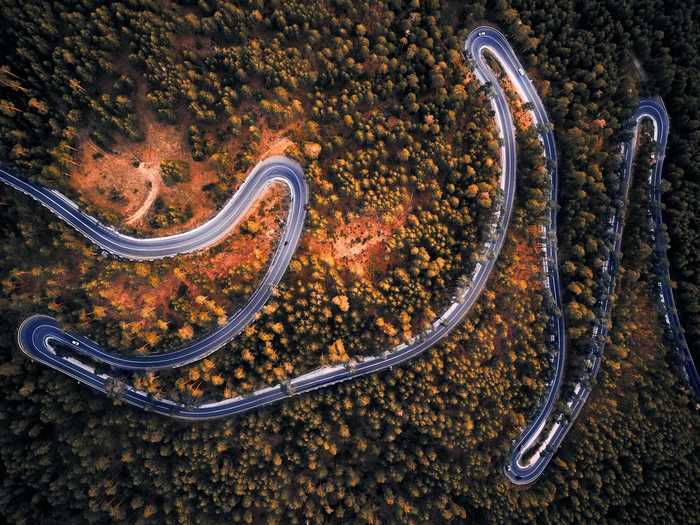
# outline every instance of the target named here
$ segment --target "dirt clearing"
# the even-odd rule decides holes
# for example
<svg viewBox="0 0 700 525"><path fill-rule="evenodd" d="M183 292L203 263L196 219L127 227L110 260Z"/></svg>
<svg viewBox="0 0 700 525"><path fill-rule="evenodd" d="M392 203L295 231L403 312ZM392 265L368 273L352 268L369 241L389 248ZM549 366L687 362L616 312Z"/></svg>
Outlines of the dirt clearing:
<svg viewBox="0 0 700 525"><path fill-rule="evenodd" d="M361 277L373 272L382 271L387 268L389 256L387 242L393 233L403 225L410 210L410 205L405 205L394 211L383 215L371 214L358 216L348 220L342 219L332 225L326 230L315 232L313 236L308 237L305 247L309 252L318 255L321 259L338 268L346 268Z"/></svg>
<svg viewBox="0 0 700 525"><path fill-rule="evenodd" d="M153 230L146 219L154 201L160 196L168 207L181 208L188 204L193 212L189 220L174 227L157 230L158 235L191 229L195 225L201 223L215 212L215 206L207 194L202 191L202 186L219 180L216 165L211 161L194 162L183 132L177 127L160 124L147 116L144 125L144 142L131 142L117 135L115 144L110 152L101 149L88 139L84 141L79 150L78 166L70 173L69 183L78 193L84 202L104 213L117 226L128 225L140 232L149 232ZM161 163L167 160L175 160L187 164L190 179L168 187L161 183Z"/></svg>

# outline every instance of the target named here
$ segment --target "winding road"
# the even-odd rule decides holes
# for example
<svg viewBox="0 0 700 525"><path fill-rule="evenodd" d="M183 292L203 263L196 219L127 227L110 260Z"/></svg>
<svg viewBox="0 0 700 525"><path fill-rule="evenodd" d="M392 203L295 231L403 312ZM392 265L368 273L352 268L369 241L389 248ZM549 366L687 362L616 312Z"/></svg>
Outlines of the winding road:
<svg viewBox="0 0 700 525"><path fill-rule="evenodd" d="M519 485L528 485L539 479L583 408L592 390L592 384L601 367L602 357L608 333L608 319L612 305L609 299L615 289L618 273L624 224L625 206L620 210L613 211L610 216L608 234L613 240L613 248L602 270L610 276L609 284L598 303L603 314L594 322L589 353L585 360L585 371L583 377L579 378L566 402L564 411L554 411L555 404L560 394L559 389L563 379L563 369L555 368L555 376L544 403L531 423L514 443L511 457L505 468L505 475L512 482ZM651 120L654 130L653 137L657 147L656 160L649 178L651 189L649 218L657 255L666 260L667 250L661 213L661 192L660 187L669 126L669 119L662 101L658 99L642 99L632 118L634 129L633 137L623 145L623 183L620 198L627 204L636 153L637 139L642 122L646 119ZM700 381L675 308L668 269L664 267L657 269L661 305L674 349L682 361L684 374L696 396L700 399Z"/></svg>
<svg viewBox="0 0 700 525"><path fill-rule="evenodd" d="M626 186L629 186L635 154L636 144L641 122L648 118L653 124L653 137L656 144L655 162L649 177L650 189L648 215L650 228L654 242L654 248L659 261L668 261L666 235L663 228L661 183L663 175L663 167L669 130L669 119L664 105L661 99L643 99L632 118L635 123L634 137L626 147L628 152L625 159ZM669 335L668 339L679 361L685 377L697 397L700 398L700 378L688 346L675 303L668 266L660 263L656 268L659 298Z"/></svg>
<svg viewBox="0 0 700 525"><path fill-rule="evenodd" d="M141 371L180 367L194 362L216 351L236 337L255 317L282 278L297 247L304 225L308 191L303 172L298 163L283 157L271 157L257 165L227 204L208 222L188 232L160 238L135 238L120 233L82 212L77 205L58 192L20 178L6 170L0 170L0 180L35 199L102 249L118 257L134 260L156 259L204 249L221 240L253 204L269 184L280 182L289 187L290 209L280 240L266 272L252 296L225 324L207 335L176 351L145 356L125 356L108 351L86 337L62 330L53 318L43 315L32 315L21 324L17 336L20 349L31 358L55 369L100 392L107 393L140 408L183 420L208 420L245 413L289 397L384 370L411 360L436 344L459 325L483 291L504 243L513 207L516 178L516 150L515 131L506 96L492 70L484 63L483 52L488 51L498 60L523 99L531 104L534 121L538 126L551 178L551 202L555 203L558 190L557 157L554 136L543 104L505 37L494 28L484 26L474 30L466 40L464 51L480 81L490 86L490 100L502 142L500 184L502 203L494 217L481 259L467 276L471 285L455 294L452 302L427 331L378 355L360 357L342 365L323 367L245 396L197 405L189 405L152 397L76 358L81 357L107 365L114 370ZM528 426L514 443L513 452L504 470L508 479L517 484L530 484L540 476L587 399L591 388L579 382L568 402L570 413L565 417L554 412L564 379L566 344L556 240L557 223L556 210L552 205L544 234L544 253L545 285L553 299L550 340L555 347L552 378L544 401ZM668 323L694 389L700 396L700 384L677 317L667 271L659 277ZM658 203L663 157L669 121L661 103L644 100L637 113L637 125L644 118L652 118L660 154L653 173L654 198ZM606 317L610 307L608 297L614 287L621 236L620 216L613 215L610 222L615 236L615 249L608 263L612 283L601 304ZM595 323L590 363L591 378L598 372L607 327L604 318ZM656 206L653 219L658 251L665 256L660 207ZM633 140L624 146L626 195L635 152Z"/></svg>
<svg viewBox="0 0 700 525"><path fill-rule="evenodd" d="M506 475L513 483L526 484L531 475L538 477L537 472L546 468L547 459L543 457L525 462L524 457L540 439L547 427L558 399L564 379L564 372L566 361L566 341L561 288L558 269L557 226L557 215L555 207L550 205L548 220L543 238L545 249L543 256L545 286L555 306L550 317L550 342L556 349L553 358L553 377L549 383L546 397L528 426L514 443L512 456L505 468ZM497 60L524 102L529 103L531 115L538 129L551 179L550 190L550 204L557 201L559 180L556 144L551 125L542 101L504 35L493 27L483 26L471 32L464 45L468 59L472 61L478 78L483 82L497 83L495 79L486 75L492 72L483 59L485 50Z"/></svg>

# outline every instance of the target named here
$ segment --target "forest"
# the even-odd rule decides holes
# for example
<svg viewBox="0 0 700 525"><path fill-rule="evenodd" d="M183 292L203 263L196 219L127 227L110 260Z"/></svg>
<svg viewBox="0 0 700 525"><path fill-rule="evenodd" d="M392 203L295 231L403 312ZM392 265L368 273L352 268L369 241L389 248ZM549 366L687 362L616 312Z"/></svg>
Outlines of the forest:
<svg viewBox="0 0 700 525"><path fill-rule="evenodd" d="M0 0L0 40L7 45L0 63L0 163L67 194L100 218L131 233L151 234L188 229L224 203L252 166L276 143L301 163L311 186L305 237L273 299L242 336L208 358L181 370L125 376L125 380L155 395L192 403L236 396L328 363L340 362L406 340L433 321L475 260L498 202L499 141L485 93L460 54L463 39L476 24L492 23L504 31L529 71L553 121L560 161L559 244L570 352L567 377L575 383L588 350L607 249L603 234L620 185L619 148L640 95L662 95L672 120L665 167L664 215L670 240L670 262L679 312L695 357L700 353L700 243L697 204L700 192L700 6L676 1L529 1L365 0L214 1L28 2ZM5 187L0 189L0 419L0 514L7 523L591 523L700 522L699 411L664 342L645 215L652 142L642 135L623 241L622 273L614 301L610 337L591 399L541 482L517 491L501 475L510 446L540 402L550 370L539 240L549 183L538 137L513 96L519 148L516 207L503 252L489 285L461 327L421 358L387 372L305 395L249 415L213 423L184 424L129 408L24 358L13 337L21 320L33 313L49 313L67 327L124 354L170 350L220 324L253 291L285 217L284 195L272 190L231 237L205 253L136 264L101 256L98 250L34 202ZM135 176L150 169L163 186L143 218L129 223Z"/></svg>

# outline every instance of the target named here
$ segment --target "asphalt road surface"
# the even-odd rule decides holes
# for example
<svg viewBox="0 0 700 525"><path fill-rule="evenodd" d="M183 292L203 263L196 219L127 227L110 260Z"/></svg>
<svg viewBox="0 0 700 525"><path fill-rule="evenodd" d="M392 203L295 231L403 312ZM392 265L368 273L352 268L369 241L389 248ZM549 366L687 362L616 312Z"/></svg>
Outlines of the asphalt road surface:
<svg viewBox="0 0 700 525"><path fill-rule="evenodd" d="M485 287L503 245L512 212L516 179L516 155L515 130L506 97L493 73L482 59L485 49L498 60L523 99L529 103L542 140L551 180L551 203L556 202L558 186L556 144L544 106L504 36L492 27L479 27L471 33L465 43L464 52L479 79L490 86L490 100L502 141L500 186L503 202L493 218L492 232L486 240L481 260L468 276L471 285L455 294L453 301L428 330L413 339L376 355L362 357L341 365L320 368L245 396L196 405L157 399L122 382L118 377L121 371L142 371L180 367L201 359L228 343L253 321L281 279L296 249L303 229L308 192L303 172L298 164L284 157L273 157L260 163L219 213L205 224L185 233L160 238L135 238L120 233L82 212L77 205L61 194L16 176L8 170L0 170L0 180L35 199L103 250L117 257L134 260L156 259L205 249L224 238L270 183L281 182L290 187L290 210L276 250L258 287L246 304L221 327L177 351L143 356L126 356L111 352L85 337L62 330L53 318L43 315L30 316L18 329L18 345L29 357L55 369L99 391L143 409L183 420L205 420L226 417L251 411L286 398L397 366L414 358L447 336L465 317ZM565 417L553 414L563 384L566 344L557 255L556 233L557 223L556 211L553 206L543 233L545 282L555 306L551 312L549 342L553 347L553 373L545 399L527 428L515 442L505 474L515 484L530 484L540 476L588 397L590 380L579 383L568 403L571 412ZM660 275L661 294L665 301L669 329L683 358L691 386L699 393L700 383L675 312L667 271ZM668 126L668 119L662 105L655 101L643 101L636 119L650 118L654 121L660 154L653 173L655 199L660 199L659 185ZM590 378L598 372L606 332L605 323L600 319L594 327L595 344L591 354ZM619 217L612 215L611 224L615 238L615 255L610 259L611 291L614 285L621 233ZM625 146L625 194L634 155L633 141ZM661 213L658 205L653 216L655 233L661 232ZM98 373L89 362L99 362L111 370L111 374ZM666 252L662 234L657 236L657 250ZM606 316L610 306L607 296L602 300Z"/></svg>

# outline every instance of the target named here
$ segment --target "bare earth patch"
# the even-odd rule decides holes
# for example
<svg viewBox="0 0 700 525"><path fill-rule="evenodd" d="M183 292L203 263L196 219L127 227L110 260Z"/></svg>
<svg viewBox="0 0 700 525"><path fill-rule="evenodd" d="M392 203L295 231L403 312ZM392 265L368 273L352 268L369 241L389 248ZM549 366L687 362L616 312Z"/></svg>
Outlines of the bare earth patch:
<svg viewBox="0 0 700 525"><path fill-rule="evenodd" d="M212 39L204 35L182 34L175 39L174 46L180 53L184 50L190 51L200 56L208 56L214 51L214 47Z"/></svg>
<svg viewBox="0 0 700 525"><path fill-rule="evenodd" d="M540 229L535 226L528 227L528 237L524 239L516 239L516 247L514 252L511 257L512 264L508 266L507 273L508 277L513 280L519 289L532 289L532 285L542 284L540 279L535 276L542 270L542 261L543 257L541 241L539 237Z"/></svg>
<svg viewBox="0 0 700 525"><path fill-rule="evenodd" d="M403 225L410 210L410 206L403 206L392 213L381 216L377 215L365 215L353 218L346 222L337 223L327 230L315 232L313 236L308 236L305 248L309 251L335 267L348 269L358 276L364 276L371 272L386 268L387 242L393 232Z"/></svg>
<svg viewBox="0 0 700 525"><path fill-rule="evenodd" d="M279 137L275 135L266 136L268 133L263 132L263 137L260 144L262 151L260 155L260 160L263 160L269 157L278 155L279 156L284 155L285 151L295 145L288 137Z"/></svg>
<svg viewBox="0 0 700 525"><path fill-rule="evenodd" d="M508 303L516 308L512 310L506 309L498 315L501 325L501 329L493 338L494 349L496 354L500 354L505 346L505 341L512 338L514 327L519 326L521 322L530 323L535 321L534 311L517 310L527 303L527 298L536 290L542 290L544 286L541 278L542 264L542 247L538 233L540 229L536 226L529 226L524 235L514 235L513 244L507 244L502 257L511 262L503 271L503 279L498 282L495 291L499 297L508 297Z"/></svg>
<svg viewBox="0 0 700 525"><path fill-rule="evenodd" d="M504 89L510 98L511 106L515 124L517 129L522 132L530 128L533 124L533 118L532 113L524 108L524 104L518 92L514 87L509 77L504 74L500 79Z"/></svg>

